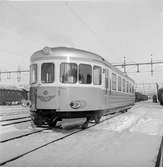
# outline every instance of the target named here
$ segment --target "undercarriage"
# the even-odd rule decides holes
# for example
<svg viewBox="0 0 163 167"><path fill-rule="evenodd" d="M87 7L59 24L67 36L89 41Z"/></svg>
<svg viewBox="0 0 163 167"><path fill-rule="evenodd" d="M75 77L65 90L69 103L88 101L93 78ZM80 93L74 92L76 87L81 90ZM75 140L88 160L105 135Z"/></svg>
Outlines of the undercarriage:
<svg viewBox="0 0 163 167"><path fill-rule="evenodd" d="M96 122L94 123L99 123L101 118L103 114L104 113L100 110L94 111L85 111L61 112L56 112L56 110L38 110L36 111L31 111L31 118L33 122L36 126L40 126L47 125L51 128L54 127L56 127L58 121L62 121L62 119L77 118L86 118L86 120L82 126L83 129L87 128L90 120L94 120Z"/></svg>

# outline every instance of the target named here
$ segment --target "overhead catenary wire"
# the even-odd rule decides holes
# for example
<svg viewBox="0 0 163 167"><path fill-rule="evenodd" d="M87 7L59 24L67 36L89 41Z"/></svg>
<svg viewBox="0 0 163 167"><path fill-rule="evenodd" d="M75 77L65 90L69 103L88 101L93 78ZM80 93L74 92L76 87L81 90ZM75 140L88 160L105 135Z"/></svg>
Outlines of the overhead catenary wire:
<svg viewBox="0 0 163 167"><path fill-rule="evenodd" d="M84 17L80 17L82 16L71 6L69 1L64 1L64 3L67 8L75 18L77 18L79 22L83 24L86 29L87 27L87 29L92 35L92 36L97 44L97 45L101 51L101 47L105 50L107 49L102 46L103 41L97 36L97 32L85 21L86 20L82 18Z"/></svg>

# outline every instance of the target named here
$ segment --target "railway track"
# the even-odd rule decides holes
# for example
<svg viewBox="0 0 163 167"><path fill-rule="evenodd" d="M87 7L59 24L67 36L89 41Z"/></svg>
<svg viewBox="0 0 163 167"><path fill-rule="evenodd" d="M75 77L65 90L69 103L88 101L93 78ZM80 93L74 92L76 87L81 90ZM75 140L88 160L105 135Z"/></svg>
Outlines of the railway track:
<svg viewBox="0 0 163 167"><path fill-rule="evenodd" d="M26 120L16 121L8 123L4 123L0 125L2 126L7 126L11 125L18 124L26 122L30 122L32 120L30 119L24 119Z"/></svg>
<svg viewBox="0 0 163 167"><path fill-rule="evenodd" d="M14 118L4 119L0 120L0 122L4 122L17 120L28 118L30 118L30 116L23 116L25 117L20 117Z"/></svg>
<svg viewBox="0 0 163 167"><path fill-rule="evenodd" d="M36 133L39 133L45 130L46 129L40 129L42 130L38 130L34 131L36 130L30 132L18 135L17 135L13 137L0 140L0 143L4 143L9 141L22 138Z"/></svg>
<svg viewBox="0 0 163 167"><path fill-rule="evenodd" d="M22 112L12 112L4 113L0 113L0 116L11 116L15 115L26 114L28 112L24 111L25 112L20 111Z"/></svg>
<svg viewBox="0 0 163 167"><path fill-rule="evenodd" d="M60 137L55 137L52 139L46 142L42 142L37 146L31 147L30 150L28 145L28 150L25 151L21 153L16 154L11 157L7 158L9 159L3 160L4 161L0 162L0 166L2 166L8 163L16 160L24 156L33 152L53 143L55 143L66 138L68 138L68 137L81 132L82 131L86 130L84 129L73 129L72 131L68 131L68 133L62 133ZM16 139L24 138L28 136L28 137L34 135L34 133L41 134L39 133L43 133L48 129L42 129L42 130L25 134L26 135L20 135L16 137L12 138L9 138L3 141L0 142L3 143L11 143L8 141L12 141ZM123 113L117 113L113 115L110 115L110 117L105 116L103 120L98 124L100 124L106 121L122 114ZM86 129L88 129L94 126L99 125L97 124L91 124L93 123L89 124L88 128ZM45 135L44 133L43 135Z"/></svg>

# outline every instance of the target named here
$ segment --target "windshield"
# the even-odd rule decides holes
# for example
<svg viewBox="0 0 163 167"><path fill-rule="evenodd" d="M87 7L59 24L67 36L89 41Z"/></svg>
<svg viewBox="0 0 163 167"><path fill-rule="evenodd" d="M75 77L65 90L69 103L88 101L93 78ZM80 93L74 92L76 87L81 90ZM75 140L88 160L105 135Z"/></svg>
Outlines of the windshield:
<svg viewBox="0 0 163 167"><path fill-rule="evenodd" d="M43 63L41 67L41 82L44 83L50 83L54 82L54 64L52 63Z"/></svg>
<svg viewBox="0 0 163 167"><path fill-rule="evenodd" d="M30 83L33 84L37 82L37 64L32 64L30 67Z"/></svg>
<svg viewBox="0 0 163 167"><path fill-rule="evenodd" d="M76 83L77 81L77 64L73 63L62 63L60 66L60 74L61 78L60 79L62 83Z"/></svg>

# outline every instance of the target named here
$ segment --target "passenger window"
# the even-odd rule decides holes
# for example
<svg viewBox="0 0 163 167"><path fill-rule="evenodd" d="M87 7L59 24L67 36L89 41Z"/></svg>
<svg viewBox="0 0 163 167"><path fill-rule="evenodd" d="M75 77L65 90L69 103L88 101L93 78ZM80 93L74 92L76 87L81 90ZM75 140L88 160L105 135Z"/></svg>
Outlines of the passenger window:
<svg viewBox="0 0 163 167"><path fill-rule="evenodd" d="M125 92L125 79L123 79L123 92Z"/></svg>
<svg viewBox="0 0 163 167"><path fill-rule="evenodd" d="M132 93L134 93L134 86L132 86Z"/></svg>
<svg viewBox="0 0 163 167"><path fill-rule="evenodd" d="M105 87L106 89L109 88L109 70L107 69L105 69Z"/></svg>
<svg viewBox="0 0 163 167"><path fill-rule="evenodd" d="M30 83L33 84L37 82L37 64L32 64L30 67Z"/></svg>
<svg viewBox="0 0 163 167"><path fill-rule="evenodd" d="M82 84L91 84L92 82L92 69L91 65L81 64L79 66L79 83Z"/></svg>
<svg viewBox="0 0 163 167"><path fill-rule="evenodd" d="M118 91L121 91L121 78L122 77L118 76Z"/></svg>
<svg viewBox="0 0 163 167"><path fill-rule="evenodd" d="M76 83L77 81L77 64L73 63L61 63L60 68L60 81L63 83Z"/></svg>
<svg viewBox="0 0 163 167"><path fill-rule="evenodd" d="M41 67L41 82L44 83L50 83L54 82L54 64L52 63L43 63Z"/></svg>
<svg viewBox="0 0 163 167"><path fill-rule="evenodd" d="M131 94L132 92L131 87L131 83L129 86L130 92Z"/></svg>
<svg viewBox="0 0 163 167"><path fill-rule="evenodd" d="M102 81L102 73L101 75L102 71L101 67L97 66L94 66L93 69L93 81L94 85L101 85Z"/></svg>
<svg viewBox="0 0 163 167"><path fill-rule="evenodd" d="M116 74L112 73L112 90L116 90Z"/></svg>
<svg viewBox="0 0 163 167"><path fill-rule="evenodd" d="M127 94L129 91L129 82L127 80Z"/></svg>

